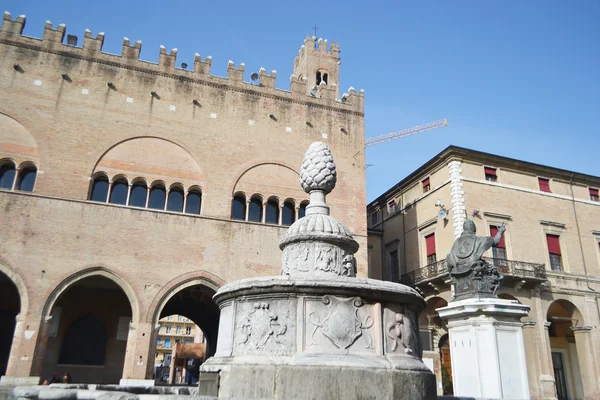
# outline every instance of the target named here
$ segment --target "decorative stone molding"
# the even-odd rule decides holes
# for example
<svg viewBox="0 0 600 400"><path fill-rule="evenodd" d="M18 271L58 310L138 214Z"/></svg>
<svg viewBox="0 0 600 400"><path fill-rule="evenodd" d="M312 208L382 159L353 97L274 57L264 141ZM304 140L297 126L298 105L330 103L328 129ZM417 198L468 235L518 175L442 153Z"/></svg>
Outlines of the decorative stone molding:
<svg viewBox="0 0 600 400"><path fill-rule="evenodd" d="M450 174L450 179L451 181L450 186L452 210L453 219L454 235L457 239L461 235L463 224L466 219L465 192L464 191L461 161L455 160L448 163Z"/></svg>

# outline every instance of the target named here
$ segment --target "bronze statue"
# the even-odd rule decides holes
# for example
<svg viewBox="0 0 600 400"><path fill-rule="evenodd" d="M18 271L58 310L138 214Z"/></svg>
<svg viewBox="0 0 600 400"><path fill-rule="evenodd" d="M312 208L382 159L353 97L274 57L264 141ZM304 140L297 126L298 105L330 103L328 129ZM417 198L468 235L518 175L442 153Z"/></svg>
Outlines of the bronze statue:
<svg viewBox="0 0 600 400"><path fill-rule="evenodd" d="M500 243L502 236L506 229L503 223L498 229L497 234L493 237L485 236L487 237L475 236L476 228L475 223L471 220L466 220L463 225L463 233L454 243L450 253L446 259L449 273L455 286L455 300L471 297L496 297L496 292L503 279L503 276L496 266L489 264L481 258L486 251Z"/></svg>

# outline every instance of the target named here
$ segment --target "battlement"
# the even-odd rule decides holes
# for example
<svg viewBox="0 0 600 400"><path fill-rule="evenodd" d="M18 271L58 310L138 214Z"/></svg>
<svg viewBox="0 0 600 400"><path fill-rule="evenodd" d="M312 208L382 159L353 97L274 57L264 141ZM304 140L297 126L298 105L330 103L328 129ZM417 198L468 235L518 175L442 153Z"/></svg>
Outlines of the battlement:
<svg viewBox="0 0 600 400"><path fill-rule="evenodd" d="M67 33L65 23L54 27L51 21L46 21L42 39L23 36L26 18L23 14L15 18L8 12L4 12L0 33L0 40L4 43L12 43L40 51L54 52L62 56L70 56L95 62L99 62L156 73L170 74L176 77L211 81L217 79L219 84L223 84L223 78L210 75L212 59L209 55L203 61L199 53L195 54L192 71L185 66L181 68L176 67L177 53L176 47L169 52L161 44L159 51L158 63L149 62L140 59L142 40L133 42L125 36L120 55L102 52L105 36L103 32L93 35L89 29L85 30L81 47L77 46L77 38L69 35L69 43L63 43ZM363 111L362 93L349 94L346 99L336 99L336 84L320 89L318 96L307 93L307 83L304 77L290 77L290 91L276 89L276 70L271 71L268 75L264 68L260 68L258 83L244 82L245 65L241 62L236 69L234 61L228 61L227 80L232 85L245 87L250 90L268 92L272 90L278 95L289 93L300 96L307 96L312 101L329 103L338 107L361 112ZM306 37L300 52L312 51L330 55L337 59L339 55L339 46L336 42L328 45L327 40Z"/></svg>

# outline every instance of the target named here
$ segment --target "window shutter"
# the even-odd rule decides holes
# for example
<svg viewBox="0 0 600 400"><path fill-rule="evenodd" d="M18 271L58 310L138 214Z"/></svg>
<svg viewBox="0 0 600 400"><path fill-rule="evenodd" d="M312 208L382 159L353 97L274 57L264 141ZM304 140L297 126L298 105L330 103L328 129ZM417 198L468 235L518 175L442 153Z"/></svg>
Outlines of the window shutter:
<svg viewBox="0 0 600 400"><path fill-rule="evenodd" d="M498 227L496 226L490 226L490 228L491 236L493 237L497 234L498 230ZM495 247L504 248L505 248L505 239L503 235L501 239L501 240L497 246Z"/></svg>
<svg viewBox="0 0 600 400"><path fill-rule="evenodd" d="M496 169L494 168L488 167L484 167L485 173L487 175L497 176L496 175Z"/></svg>
<svg viewBox="0 0 600 400"><path fill-rule="evenodd" d="M559 237L560 236L556 235L546 234L547 240L548 250L550 254L561 255L560 245L559 241Z"/></svg>
<svg viewBox="0 0 600 400"><path fill-rule="evenodd" d="M547 192L551 192L549 183L549 179L542 178L538 178L539 183L539 187L541 191Z"/></svg>
<svg viewBox="0 0 600 400"><path fill-rule="evenodd" d="M435 238L435 234L431 234L427 236L426 237L426 244L427 256L434 255L436 254Z"/></svg>
<svg viewBox="0 0 600 400"><path fill-rule="evenodd" d="M429 177L425 179L422 182L423 187L430 185L430 179Z"/></svg>
<svg viewBox="0 0 600 400"><path fill-rule="evenodd" d="M590 196L594 196L598 197L599 195L599 189L589 188L589 192Z"/></svg>

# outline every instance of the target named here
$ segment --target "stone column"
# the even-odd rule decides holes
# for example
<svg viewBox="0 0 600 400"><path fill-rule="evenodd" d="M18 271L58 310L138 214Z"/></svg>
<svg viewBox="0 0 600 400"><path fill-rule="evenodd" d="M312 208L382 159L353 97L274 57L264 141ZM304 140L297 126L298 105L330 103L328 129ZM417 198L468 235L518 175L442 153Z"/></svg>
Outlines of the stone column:
<svg viewBox="0 0 600 400"><path fill-rule="evenodd" d="M131 194L132 186L133 186L130 182L128 185L128 190L126 200L125 206L126 204L128 207L129 203Z"/></svg>
<svg viewBox="0 0 600 400"><path fill-rule="evenodd" d="M186 211L187 202L187 198L189 193L188 191L185 191L184 194L183 207L182 212L185 213Z"/></svg>
<svg viewBox="0 0 600 400"><path fill-rule="evenodd" d="M278 225L282 225L282 216L283 204L279 204L278 207L279 207L278 224Z"/></svg>
<svg viewBox="0 0 600 400"><path fill-rule="evenodd" d="M246 200L245 218L245 221L248 221L249 217L249 210L250 200Z"/></svg>
<svg viewBox="0 0 600 400"><path fill-rule="evenodd" d="M295 207L295 217L294 221L297 221L299 216L299 207Z"/></svg>
<svg viewBox="0 0 600 400"><path fill-rule="evenodd" d="M40 324L39 317L31 316L23 318L19 315L17 318L6 374L0 380L1 384L31 385L35 385L39 384L40 375L48 336L47 323Z"/></svg>
<svg viewBox="0 0 600 400"><path fill-rule="evenodd" d="M261 222L264 223L266 222L266 208L267 204L268 203L264 202L262 204L262 213Z"/></svg>
<svg viewBox="0 0 600 400"><path fill-rule="evenodd" d="M16 186L16 182L18 181L20 169L19 170L19 166L16 166L15 170L15 174L12 185L11 186L11 190L15 190Z"/></svg>
<svg viewBox="0 0 600 400"><path fill-rule="evenodd" d="M597 348L599 343L594 344L592 337L592 333L593 327L588 325L578 325L571 328L575 336L575 341L577 352L577 357L579 361L579 369L583 386L584 395L583 399L590 400L600 398L600 373L598 370Z"/></svg>
<svg viewBox="0 0 600 400"><path fill-rule="evenodd" d="M146 323L131 323L127 339L126 352L123 371L123 376L120 382L121 385L130 386L154 386L154 380L152 379L152 368L154 359L154 355L152 351L151 340L157 341L153 333L152 324Z"/></svg>
<svg viewBox="0 0 600 400"><path fill-rule="evenodd" d="M148 208L149 200L150 191L150 187L148 186L147 186L145 206L145 208Z"/></svg>
<svg viewBox="0 0 600 400"><path fill-rule="evenodd" d="M530 396L528 382L521 318L527 315L530 307L517 301L494 298L472 298L453 302L437 310L441 318L447 319L451 354L454 395L479 398L508 399L526 399Z"/></svg>

